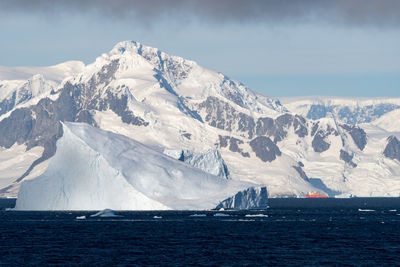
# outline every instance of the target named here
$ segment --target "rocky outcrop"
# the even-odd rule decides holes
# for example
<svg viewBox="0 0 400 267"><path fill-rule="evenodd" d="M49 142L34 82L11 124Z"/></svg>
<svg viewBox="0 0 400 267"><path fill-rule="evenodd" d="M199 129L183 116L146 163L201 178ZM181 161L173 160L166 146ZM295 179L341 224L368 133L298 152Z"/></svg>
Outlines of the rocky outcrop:
<svg viewBox="0 0 400 267"><path fill-rule="evenodd" d="M302 167L299 163L299 166L293 166L293 168L297 171L300 176L300 177L306 181L310 180L309 179L307 175L302 168L303 167L305 166L302 164L303 165Z"/></svg>
<svg viewBox="0 0 400 267"><path fill-rule="evenodd" d="M357 164L356 164L352 161L353 157L353 155L351 155L347 152L342 149L340 151L340 159L344 161L349 165L352 167L357 167Z"/></svg>
<svg viewBox="0 0 400 267"><path fill-rule="evenodd" d="M0 101L0 115L4 114L11 110L15 107L16 103L16 92L13 92L10 98L4 99ZM0 91L1 89L1 84L0 86Z"/></svg>
<svg viewBox="0 0 400 267"><path fill-rule="evenodd" d="M252 138L254 134L255 123L253 118L241 112L239 112L226 102L222 101L215 97L209 96L205 101L199 104L197 108L199 112L205 112L205 118L202 120L206 122L211 126L220 129L228 131L236 131L242 133L247 133L248 138Z"/></svg>
<svg viewBox="0 0 400 267"><path fill-rule="evenodd" d="M299 115L283 114L275 119L275 120L267 117L259 118L256 124L256 129L255 131L257 136L264 135L273 138L274 142L276 143L283 140L287 135L289 128L293 127L296 134L300 137L304 137L308 134L307 123L305 119Z"/></svg>
<svg viewBox="0 0 400 267"><path fill-rule="evenodd" d="M271 162L276 159L277 156L281 156L281 152L276 144L268 137L263 136L259 136L254 139L249 143L252 149L255 153L258 158L265 162Z"/></svg>
<svg viewBox="0 0 400 267"><path fill-rule="evenodd" d="M364 130L357 126L356 126L344 124L340 125L340 127L347 131L350 135L352 138L354 142L361 151L364 149L367 143L367 138L366 134Z"/></svg>
<svg viewBox="0 0 400 267"><path fill-rule="evenodd" d="M244 157L250 157L250 155L248 152L244 152L242 148L240 148L240 145L244 144L244 141L241 140L233 137L225 136L219 136L219 141L218 145L222 148L229 147L229 150L233 152L237 152L241 154Z"/></svg>
<svg viewBox="0 0 400 267"><path fill-rule="evenodd" d="M239 192L233 196L221 202L215 209L240 209L238 210L247 209L266 209L268 204L268 193L266 187L258 187L256 188L252 187Z"/></svg>
<svg viewBox="0 0 400 267"><path fill-rule="evenodd" d="M312 146L315 152L321 153L329 149L330 145L330 144L326 139L328 136L333 135L338 136L338 132L330 126L328 124L326 128L324 128L320 127L319 123L315 123L312 128L311 135L315 137L313 138L312 142Z"/></svg>
<svg viewBox="0 0 400 267"><path fill-rule="evenodd" d="M400 143L398 139L394 136L390 136L387 140L387 144L383 152L384 156L388 158L395 159L400 161Z"/></svg>

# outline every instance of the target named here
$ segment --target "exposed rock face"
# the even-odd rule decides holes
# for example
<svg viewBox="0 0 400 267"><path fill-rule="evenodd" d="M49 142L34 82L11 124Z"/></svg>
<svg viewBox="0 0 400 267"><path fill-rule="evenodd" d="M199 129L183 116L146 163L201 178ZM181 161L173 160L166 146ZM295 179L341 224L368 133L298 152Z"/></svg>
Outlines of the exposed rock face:
<svg viewBox="0 0 400 267"><path fill-rule="evenodd" d="M315 105L311 105L307 114L307 118L314 120L319 120L317 119L325 118L327 114L327 108L323 105L313 104Z"/></svg>
<svg viewBox="0 0 400 267"><path fill-rule="evenodd" d="M257 135L265 135L273 138L275 143L281 141L287 136L287 132L289 128L293 126L295 132L299 137L303 137L308 135L307 124L306 120L302 117L298 115L284 114L275 119L276 120L266 117L257 119L256 129L255 131Z"/></svg>
<svg viewBox="0 0 400 267"><path fill-rule="evenodd" d="M296 114L293 122L293 126L296 134L301 138L302 138L308 135L307 121L301 116L297 115Z"/></svg>
<svg viewBox="0 0 400 267"><path fill-rule="evenodd" d="M206 172L225 179L230 179L229 171L221 155L218 150L209 150L204 153L194 153L188 150L173 150L165 149L164 154L193 166Z"/></svg>
<svg viewBox="0 0 400 267"><path fill-rule="evenodd" d="M10 98L4 99L0 101L0 115L4 114L11 110L15 107L16 103L16 92L13 92L12 96ZM1 84L0 86L0 91L1 89Z"/></svg>
<svg viewBox="0 0 400 267"><path fill-rule="evenodd" d="M298 166L293 166L294 169L299 173L300 177L306 181L310 180L309 179L308 177L302 168L302 166L300 165Z"/></svg>
<svg viewBox="0 0 400 267"><path fill-rule="evenodd" d="M260 187L256 188L252 187L239 192L233 196L221 202L215 209L222 209L220 208L227 209L267 209L268 199L268 195L266 187Z"/></svg>
<svg viewBox="0 0 400 267"><path fill-rule="evenodd" d="M390 136L387 140L388 142L385 148L383 153L387 158L396 159L400 161L400 143L398 139L394 136Z"/></svg>
<svg viewBox="0 0 400 267"><path fill-rule="evenodd" d="M314 138L312 141L312 146L315 152L319 152L320 153L325 151L329 149L330 145L331 144L324 140L326 136L323 131L319 131L314 137Z"/></svg>
<svg viewBox="0 0 400 267"><path fill-rule="evenodd" d="M276 159L276 157L281 155L281 152L278 147L270 138L263 136L258 136L250 142L250 145L252 149L255 153L258 158L265 162L270 162Z"/></svg>
<svg viewBox="0 0 400 267"><path fill-rule="evenodd" d="M367 140L365 131L359 127L351 125L350 125L343 124L339 126L341 127L349 133L357 146L361 151L364 149L367 143Z"/></svg>
<svg viewBox="0 0 400 267"><path fill-rule="evenodd" d="M265 134L271 135L272 130L273 132L274 124L274 120L271 118L265 117L263 118L259 118L257 121L256 129L256 133L258 136L263 135L267 135Z"/></svg>
<svg viewBox="0 0 400 267"><path fill-rule="evenodd" d="M143 119L139 117L134 115L133 112L128 109L127 104L127 97L128 96L124 95L119 98L115 96L110 92L107 93L108 97L105 102L102 103L100 111L101 110L107 110L108 108L115 112L118 116L120 116L123 122L125 123L134 125L139 126L148 126L149 123L147 122Z"/></svg>
<svg viewBox="0 0 400 267"><path fill-rule="evenodd" d="M351 155L347 152L342 149L340 151L340 159L341 159L351 166L352 167L357 167L357 164L356 164L352 161L353 157L353 155Z"/></svg>
<svg viewBox="0 0 400 267"><path fill-rule="evenodd" d="M237 152L241 154L244 157L250 157L250 155L248 152L244 152L242 148L239 146L245 143L241 140L233 137L225 136L219 136L219 147L224 148L229 146L229 150L233 152Z"/></svg>
<svg viewBox="0 0 400 267"><path fill-rule="evenodd" d="M326 139L329 135L333 135L338 136L338 132L334 129L328 125L326 129L320 129L319 126L319 122L312 127L311 135L315 137L313 138L312 142L312 146L315 152L321 153L329 149L330 145L330 143L326 141Z"/></svg>
<svg viewBox="0 0 400 267"><path fill-rule="evenodd" d="M231 131L236 131L248 134L248 138L252 138L254 134L255 123L253 118L243 113L237 111L231 106L227 103L218 99L218 98L210 96L203 102L198 105L198 111L204 111L207 115L202 119L206 122L211 126L224 130Z"/></svg>
<svg viewBox="0 0 400 267"><path fill-rule="evenodd" d="M87 83L82 83L72 86L72 92L74 96L74 100L78 103L78 107L83 109L104 111L110 109L120 116L124 123L131 124L138 126L147 126L149 122L145 122L142 118L134 115L132 111L130 111L127 105L128 103L128 98L129 94L124 90L128 89L124 85L116 87L114 91L106 86L115 78L115 73L118 69L119 65L119 60L113 60L111 63L103 66L100 71L94 74Z"/></svg>

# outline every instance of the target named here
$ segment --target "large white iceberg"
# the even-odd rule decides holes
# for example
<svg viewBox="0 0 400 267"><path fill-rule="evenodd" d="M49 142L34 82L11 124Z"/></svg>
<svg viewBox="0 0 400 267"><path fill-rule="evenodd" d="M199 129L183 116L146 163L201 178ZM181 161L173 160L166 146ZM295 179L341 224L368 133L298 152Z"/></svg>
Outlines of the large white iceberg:
<svg viewBox="0 0 400 267"><path fill-rule="evenodd" d="M48 168L43 174L31 180L24 181L19 192L16 206L17 210L101 210L107 208L117 210L155 210L178 209L213 209L222 201L254 185L249 183L225 179L208 173L179 161L175 160L136 141L120 135L98 129L86 124L72 123L64 123L63 128L63 136L57 143L57 151Z"/></svg>

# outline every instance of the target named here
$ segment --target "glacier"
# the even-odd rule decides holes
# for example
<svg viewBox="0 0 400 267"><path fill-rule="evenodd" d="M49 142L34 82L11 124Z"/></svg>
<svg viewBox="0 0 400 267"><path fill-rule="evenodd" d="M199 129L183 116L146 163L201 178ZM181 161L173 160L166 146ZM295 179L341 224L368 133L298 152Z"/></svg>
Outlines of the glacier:
<svg viewBox="0 0 400 267"><path fill-rule="evenodd" d="M101 210L105 209L126 210L210 209L214 208L223 200L234 195L238 192L253 186L255 184L224 179L204 172L179 161L175 160L136 141L120 135L104 131L83 123L63 123L63 136L57 143L57 151L45 173L35 178L26 180L22 183L18 196L16 206L16 210Z"/></svg>

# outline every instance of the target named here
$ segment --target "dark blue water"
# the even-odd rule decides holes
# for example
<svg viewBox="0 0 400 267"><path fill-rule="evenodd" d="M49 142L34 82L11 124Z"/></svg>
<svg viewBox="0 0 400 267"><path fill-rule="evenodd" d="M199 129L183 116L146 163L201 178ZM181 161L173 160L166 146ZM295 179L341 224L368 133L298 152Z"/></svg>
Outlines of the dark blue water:
<svg viewBox="0 0 400 267"><path fill-rule="evenodd" d="M114 218L90 218L91 212L30 212L0 211L0 263L6 265L118 265L158 265L165 266L216 265L220 266L243 265L315 265L319 264L338 265L386 265L391 266L398 265L400 261L400 207L390 205L372 209L368 206L356 207L272 207L266 211L186 212L119 212L124 217ZM77 220L76 216L86 215L87 220ZM191 216L202 213L205 217ZM250 217L260 214L269 216ZM214 216L223 214L228 216Z"/></svg>

